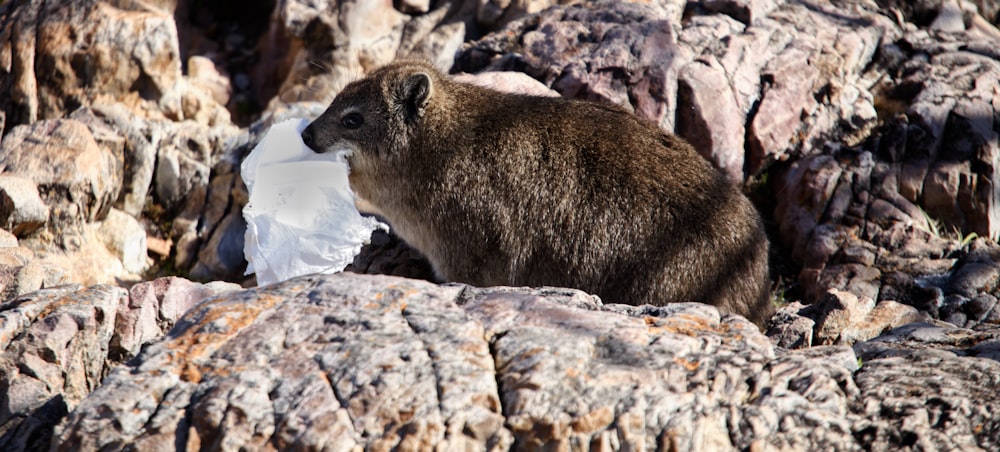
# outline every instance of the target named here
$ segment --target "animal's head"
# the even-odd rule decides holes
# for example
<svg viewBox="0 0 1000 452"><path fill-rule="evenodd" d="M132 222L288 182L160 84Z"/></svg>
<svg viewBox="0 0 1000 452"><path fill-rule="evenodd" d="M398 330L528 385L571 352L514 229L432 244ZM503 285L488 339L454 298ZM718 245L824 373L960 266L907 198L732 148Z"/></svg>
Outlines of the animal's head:
<svg viewBox="0 0 1000 452"><path fill-rule="evenodd" d="M304 142L313 150L321 153L348 149L352 166L363 165L369 160L379 160L392 159L405 150L418 129L441 76L430 64L419 62L401 62L382 67L363 79L350 83L338 94L324 113L307 127L301 134Z"/></svg>
<svg viewBox="0 0 1000 452"><path fill-rule="evenodd" d="M302 131L301 136L305 144L318 153L345 151L350 169L350 184L357 196L359 209L379 214L385 201L398 195L400 181L398 177L413 166L413 141L417 138L430 101L443 77L432 65L421 62L399 62L380 68L361 80L350 83L337 95L325 112Z"/></svg>

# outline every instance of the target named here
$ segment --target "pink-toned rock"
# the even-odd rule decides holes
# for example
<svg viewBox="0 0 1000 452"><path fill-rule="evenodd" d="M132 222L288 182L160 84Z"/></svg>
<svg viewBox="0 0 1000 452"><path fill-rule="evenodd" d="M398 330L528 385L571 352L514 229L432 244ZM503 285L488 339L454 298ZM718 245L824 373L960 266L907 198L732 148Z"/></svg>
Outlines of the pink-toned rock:
<svg viewBox="0 0 1000 452"><path fill-rule="evenodd" d="M222 284L208 285L197 283L178 277L166 277L137 284L130 289L127 303L122 303L118 307L114 334L111 339L112 354L123 360L129 359L137 354L142 345L161 336L172 327L181 316L203 299L220 293L240 289L236 284Z"/></svg>
<svg viewBox="0 0 1000 452"><path fill-rule="evenodd" d="M715 58L707 57L685 65L678 76L678 103L686 107L678 110L675 128L675 132L693 145L699 153L727 174L732 181L742 183L744 176L744 113L739 109L729 81L723 69Z"/></svg>
<svg viewBox="0 0 1000 452"><path fill-rule="evenodd" d="M476 74L469 74L463 73L452 76L453 80L465 83L469 83L504 92L539 96L558 97L559 93L549 88L540 82L521 72L504 71L502 72L484 72Z"/></svg>
<svg viewBox="0 0 1000 452"><path fill-rule="evenodd" d="M768 161L781 160L787 157L789 150L801 144L802 138L799 134L803 131L803 116L810 115L816 107L816 101L813 94L821 72L810 63L815 50L804 46L792 46L774 58L766 67L762 74L767 83L758 109L751 124L748 136L749 152L749 170L751 174L758 172Z"/></svg>
<svg viewBox="0 0 1000 452"><path fill-rule="evenodd" d="M778 190L782 190L784 202L780 202L776 208L775 216L780 219L779 228L783 240L791 245L792 257L801 262L806 257L803 253L807 248L812 231L819 224L834 193L843 170L831 156L816 156L803 159L791 165L783 180L779 181Z"/></svg>
<svg viewBox="0 0 1000 452"><path fill-rule="evenodd" d="M455 68L467 72L478 72L484 69L524 71L567 97L615 103L669 130L673 130L676 105L677 72L691 57L676 42L671 8L665 3L602 3L598 2L553 7L540 14L511 22L504 32L486 36L482 40L464 45L457 57Z"/></svg>

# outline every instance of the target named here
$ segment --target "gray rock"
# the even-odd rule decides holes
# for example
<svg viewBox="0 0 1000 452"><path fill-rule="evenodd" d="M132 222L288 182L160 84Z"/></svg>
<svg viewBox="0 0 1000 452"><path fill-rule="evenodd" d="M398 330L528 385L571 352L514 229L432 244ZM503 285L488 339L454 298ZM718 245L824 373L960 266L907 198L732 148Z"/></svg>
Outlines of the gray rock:
<svg viewBox="0 0 1000 452"><path fill-rule="evenodd" d="M930 25L929 29L947 32L961 32L966 30L962 9L957 0L946 0L941 2L941 6L935 19Z"/></svg>
<svg viewBox="0 0 1000 452"><path fill-rule="evenodd" d="M25 450L43 448L48 442L54 425L50 422L61 417L99 384L107 371L105 359L108 353L108 344L114 328L114 319L118 304L127 298L126 290L109 286L98 286L83 290L72 286L35 293L30 297L3 304L0 316L3 331L0 335L0 385L4 390L0 397L0 448L7 450ZM66 303L66 296L72 296L72 303Z"/></svg>
<svg viewBox="0 0 1000 452"><path fill-rule="evenodd" d="M204 134L206 130L195 127L187 128L170 127L165 130L169 135L164 137L159 144L156 161L156 169L153 184L157 199L169 210L177 211L189 201L196 198L192 193L202 189L209 184L210 169L214 162L212 145Z"/></svg>
<svg viewBox="0 0 1000 452"><path fill-rule="evenodd" d="M967 302L965 311L969 317L969 320L976 323L981 322L988 318L995 310L997 303L997 298L990 294L980 294L971 299Z"/></svg>
<svg viewBox="0 0 1000 452"><path fill-rule="evenodd" d="M930 342L928 351L907 352L914 358L866 353L875 344L893 344L885 339L859 343L863 366L849 347L835 346L780 352L744 318L719 315L715 308L691 302L662 307L603 305L594 297L569 289L479 289L458 285L437 286L416 280L344 274L299 278L265 288L232 292L209 299L181 318L169 335L150 344L126 366L112 370L102 385L72 411L54 435L54 449L146 448L161 444L185 444L189 447L317 448L328 447L415 450L442 448L487 449L567 447L653 448L671 444L683 449L808 448L847 450L890 447L906 440L930 447L990 447L998 419L990 403L980 403L993 388L984 379L1000 365L989 359L952 355L945 362L932 349L961 343L970 355L996 353L996 334L951 338L944 332L921 336ZM944 397L924 383L943 362L952 378ZM987 385L972 387L961 383L965 371ZM934 419L972 414L968 421L939 423ZM921 383L920 398L900 395Z"/></svg>
<svg viewBox="0 0 1000 452"><path fill-rule="evenodd" d="M839 342L842 331L851 325L857 323L871 312L875 305L875 301L870 298L860 298L852 293L833 289L828 292L821 302L816 304L817 327L815 333L818 345L831 345Z"/></svg>
<svg viewBox="0 0 1000 452"><path fill-rule="evenodd" d="M37 230L45 224L49 216L48 206L39 198L38 187L34 182L27 178L11 174L0 174L0 228L10 232L17 236L23 237Z"/></svg>
<svg viewBox="0 0 1000 452"><path fill-rule="evenodd" d="M135 356L141 346L163 335L186 311L205 297L235 290L234 285L219 283L204 285L177 278L163 278L151 282L138 284L129 292L113 286L95 286L88 288L72 285L40 290L0 304L0 387L5 388L0 394L0 447L4 450L38 450L48 448L53 427L87 394L97 387L112 367Z"/></svg>
<svg viewBox="0 0 1000 452"><path fill-rule="evenodd" d="M158 142L160 131L137 118L122 104L104 105L94 105L94 113L110 123L115 130L122 134L124 141L124 186L116 207L128 214L137 217L142 214L153 178L156 156L156 149L153 142ZM148 132L150 139L145 136Z"/></svg>
<svg viewBox="0 0 1000 452"><path fill-rule="evenodd" d="M220 275L230 280L238 280L246 268L246 263L243 252L244 248L244 236L246 229L246 222L239 213L231 213L224 218L209 240L199 251L199 259L191 271L191 277L198 279L209 279L216 275Z"/></svg>
<svg viewBox="0 0 1000 452"><path fill-rule="evenodd" d="M449 301L463 291L459 286L434 289L430 285L393 280L400 290L390 289L380 301L357 295L379 293L382 280L340 276L325 280L298 279L265 291L237 291L231 297L206 303L180 322L170 337L182 339L175 344L157 343L144 349L140 373L154 370L149 380L116 379L127 374L114 371L103 387L140 396L139 405L125 401L132 396L98 402L102 409L135 411L136 416L112 428L101 427L89 420L66 427L65 437L87 436L77 447L170 444L180 438L187 444L215 445L236 444L246 447L310 448L364 444L378 449L392 447L415 450L433 445L506 449L511 443L511 435L503 426L489 346L482 327ZM283 304L280 293L304 289L313 302ZM228 367L247 359L259 363L242 369ZM225 421L240 412L251 415L238 423ZM409 300L405 294L407 288L427 291ZM180 364L178 371L154 371L171 367ZM210 346L206 334L217 339ZM390 311L368 304L374 301Z"/></svg>
<svg viewBox="0 0 1000 452"><path fill-rule="evenodd" d="M948 286L949 291L966 297L975 297L978 293L987 292L997 287L1000 279L1000 261L982 260L971 258L958 263L953 273L949 279ZM996 254L1000 254L1000 247L991 246L995 248Z"/></svg>
<svg viewBox="0 0 1000 452"><path fill-rule="evenodd" d="M24 264L17 272L16 279L16 290L10 295L15 296L21 296L41 289L44 287L52 287L58 285L61 281L61 275L46 266L40 262L35 260L31 260ZM11 297L5 297L6 300Z"/></svg>
<svg viewBox="0 0 1000 452"><path fill-rule="evenodd" d="M789 349L801 349L811 347L816 323L812 318L814 309L805 306L797 300L779 308L769 321L766 335L774 341L776 346Z"/></svg>
<svg viewBox="0 0 1000 452"><path fill-rule="evenodd" d="M311 101L327 103L337 91L350 81L379 66L401 57L419 58L434 62L444 70L450 68L456 51L471 30L477 30L477 2L429 2L425 0L368 3L353 0L345 2L326 2L292 1L280 3L273 10L271 25L260 41L259 59L250 78L258 102L273 110L289 104ZM505 12L527 6L535 8L547 5L546 1L525 3L516 1L480 6L494 12L491 23L499 25Z"/></svg>
<svg viewBox="0 0 1000 452"><path fill-rule="evenodd" d="M865 417L856 426L858 438L874 450L887 450L901 447L924 448L931 450L993 450L1000 446L996 432L1000 431L994 414L999 408L995 395L997 388L994 377L1000 369L1000 365L993 359L949 357L943 354L915 351L901 356L865 362L855 377L861 392L861 399L865 401L859 414Z"/></svg>

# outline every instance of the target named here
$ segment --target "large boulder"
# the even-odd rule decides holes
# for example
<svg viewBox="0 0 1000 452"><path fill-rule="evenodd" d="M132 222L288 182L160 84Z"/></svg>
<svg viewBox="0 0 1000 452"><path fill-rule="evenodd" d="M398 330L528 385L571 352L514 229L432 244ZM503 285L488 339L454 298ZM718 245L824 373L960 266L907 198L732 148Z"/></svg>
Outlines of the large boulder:
<svg viewBox="0 0 1000 452"><path fill-rule="evenodd" d="M155 448L163 444L202 448L427 450L438 449L494 450L552 448L673 448L686 450L883 449L918 443L929 449L991 449L999 446L1000 408L987 394L997 391L996 328L975 333L953 327L911 326L883 339L858 344L863 360L849 347L829 346L791 352L778 349L742 317L722 316L708 305L680 304L657 308L609 305L578 291L558 289L472 288L387 277L344 274L302 278L264 288L231 292L207 299L179 319L170 334L150 344L125 366L112 368L101 386L74 407L52 437L54 449ZM945 368L950 380L932 388L920 384ZM23 348L17 340L7 347L6 357ZM102 314L114 318L113 302Z"/></svg>

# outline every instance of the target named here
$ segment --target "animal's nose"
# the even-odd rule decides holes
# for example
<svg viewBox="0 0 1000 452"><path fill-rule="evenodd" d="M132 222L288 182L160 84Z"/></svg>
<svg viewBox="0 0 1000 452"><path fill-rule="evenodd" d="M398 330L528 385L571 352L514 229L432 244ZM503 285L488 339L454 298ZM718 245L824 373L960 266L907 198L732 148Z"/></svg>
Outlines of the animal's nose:
<svg viewBox="0 0 1000 452"><path fill-rule="evenodd" d="M312 124L309 124L301 133L301 137L305 145L311 149L316 150L314 146L315 142L314 129Z"/></svg>

